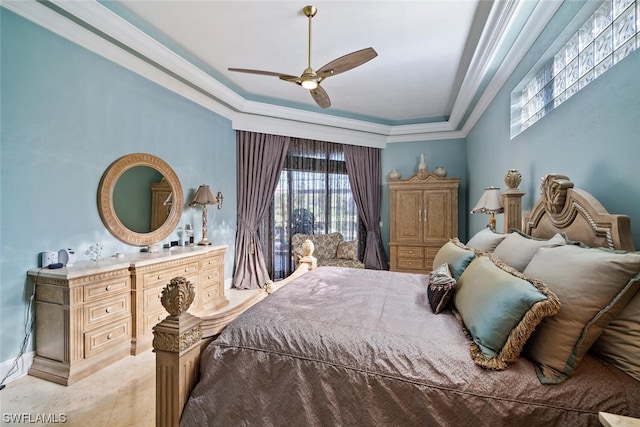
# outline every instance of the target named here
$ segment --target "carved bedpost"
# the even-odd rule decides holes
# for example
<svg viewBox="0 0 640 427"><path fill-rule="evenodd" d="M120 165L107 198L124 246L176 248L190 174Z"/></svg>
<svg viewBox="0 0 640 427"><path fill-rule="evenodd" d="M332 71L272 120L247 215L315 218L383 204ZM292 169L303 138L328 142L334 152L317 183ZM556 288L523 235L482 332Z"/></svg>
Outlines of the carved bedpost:
<svg viewBox="0 0 640 427"><path fill-rule="evenodd" d="M313 257L313 253L315 249L313 242L308 239L303 242L302 247L303 255L298 261L299 264L304 263L308 264L309 270L311 270L317 267L317 258Z"/></svg>
<svg viewBox="0 0 640 427"><path fill-rule="evenodd" d="M190 394L198 379L199 369L200 348L202 341L201 319L188 313L187 310L195 298L195 289L193 284L183 277L176 277L163 289L161 302L170 315L157 325L153 327L153 347L156 354L156 426L178 426L183 408Z"/></svg>
<svg viewBox="0 0 640 427"><path fill-rule="evenodd" d="M296 268L292 274L286 278L280 281L274 283L274 282L270 280L266 282L264 288L267 294L270 294L293 281L305 273L317 267L317 259L312 255L315 248L313 242L308 239L301 244L302 256L298 256L296 259Z"/></svg>
<svg viewBox="0 0 640 427"><path fill-rule="evenodd" d="M507 190L502 195L502 201L504 209L504 219L503 232L507 233L514 228L522 231L522 204L521 200L525 193L518 188L521 181L521 174L515 169L509 169L505 177L505 182L507 186Z"/></svg>

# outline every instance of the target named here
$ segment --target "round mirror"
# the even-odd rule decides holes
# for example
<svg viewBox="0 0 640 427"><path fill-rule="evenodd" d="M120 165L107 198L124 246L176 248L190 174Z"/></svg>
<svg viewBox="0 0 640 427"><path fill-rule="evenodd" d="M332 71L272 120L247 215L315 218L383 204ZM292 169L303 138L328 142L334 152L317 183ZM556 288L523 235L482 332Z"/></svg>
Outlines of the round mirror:
<svg viewBox="0 0 640 427"><path fill-rule="evenodd" d="M169 236L179 222L183 207L183 196L181 184L176 174L168 164L159 158L149 154L137 153L121 157L109 166L102 177L98 191L98 209L102 220L108 230L116 237L126 243L139 246L154 244Z"/></svg>

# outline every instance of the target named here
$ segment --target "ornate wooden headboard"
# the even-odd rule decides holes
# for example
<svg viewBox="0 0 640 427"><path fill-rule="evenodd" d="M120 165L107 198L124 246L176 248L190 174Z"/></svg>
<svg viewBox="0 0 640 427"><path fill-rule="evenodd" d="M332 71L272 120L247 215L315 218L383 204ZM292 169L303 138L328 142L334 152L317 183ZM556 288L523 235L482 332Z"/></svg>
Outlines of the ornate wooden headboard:
<svg viewBox="0 0 640 427"><path fill-rule="evenodd" d="M565 233L569 239L581 242L592 247L606 247L612 249L635 250L630 225L630 218L625 215L610 214L592 195L583 190L573 188L574 185L567 176L556 174L550 174L542 178L541 195L530 212L525 215L523 221L523 232L537 238L549 238L556 233Z"/></svg>

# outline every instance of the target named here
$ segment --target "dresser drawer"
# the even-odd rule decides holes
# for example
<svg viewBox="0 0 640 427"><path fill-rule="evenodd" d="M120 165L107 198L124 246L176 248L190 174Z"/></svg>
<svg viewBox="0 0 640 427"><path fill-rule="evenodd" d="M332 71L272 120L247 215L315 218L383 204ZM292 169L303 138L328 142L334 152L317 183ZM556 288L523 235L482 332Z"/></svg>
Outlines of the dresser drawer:
<svg viewBox="0 0 640 427"><path fill-rule="evenodd" d="M162 307L161 301L162 293L164 286L159 286L150 289L146 289L143 291L144 299L144 311L155 310Z"/></svg>
<svg viewBox="0 0 640 427"><path fill-rule="evenodd" d="M144 319L144 323L143 327L144 329L144 333L151 333L153 327L161 321L165 319L170 314L162 307L156 310L145 313Z"/></svg>
<svg viewBox="0 0 640 427"><path fill-rule="evenodd" d="M164 309L161 302L162 292L166 285L169 285L170 279L166 282L153 288L144 289L143 293L144 297L144 311L154 310L160 308ZM196 293L197 295L198 289L198 276L185 277L189 281L194 285ZM176 276L172 276L172 278Z"/></svg>
<svg viewBox="0 0 640 427"><path fill-rule="evenodd" d="M201 266L202 271L206 271L214 269L219 269L217 268L224 264L224 256L222 255L214 255L216 256L211 256L204 259L201 262L202 268Z"/></svg>
<svg viewBox="0 0 640 427"><path fill-rule="evenodd" d="M193 262L177 267L173 267L162 271L152 272L144 274L144 288L150 288L161 284L163 286L168 284L172 278L180 276L183 277L189 277L189 275L197 274L198 270L198 262Z"/></svg>
<svg viewBox="0 0 640 427"><path fill-rule="evenodd" d="M83 286L84 302L90 302L105 297L109 297L115 294L130 292L131 284L130 277L129 276L103 281L98 283L88 284Z"/></svg>
<svg viewBox="0 0 640 427"><path fill-rule="evenodd" d="M97 353L111 348L125 341L131 341L131 317L126 318L90 331L84 334L84 339L85 357L87 358Z"/></svg>
<svg viewBox="0 0 640 427"><path fill-rule="evenodd" d="M203 289L200 293L201 297L201 304L202 308L207 308L207 306L214 306L219 301L220 297L220 290L219 285L215 285Z"/></svg>
<svg viewBox="0 0 640 427"><path fill-rule="evenodd" d="M424 258L424 247L415 247L397 246L397 254L398 260L406 258Z"/></svg>
<svg viewBox="0 0 640 427"><path fill-rule="evenodd" d="M87 330L102 324L116 320L116 319L126 317L131 315L130 300L130 294L122 294L109 298L90 303L84 305L84 330Z"/></svg>
<svg viewBox="0 0 640 427"><path fill-rule="evenodd" d="M213 270L204 272L201 276L202 281L201 286L203 289L211 286L219 284L221 281L220 273L221 273L220 269Z"/></svg>

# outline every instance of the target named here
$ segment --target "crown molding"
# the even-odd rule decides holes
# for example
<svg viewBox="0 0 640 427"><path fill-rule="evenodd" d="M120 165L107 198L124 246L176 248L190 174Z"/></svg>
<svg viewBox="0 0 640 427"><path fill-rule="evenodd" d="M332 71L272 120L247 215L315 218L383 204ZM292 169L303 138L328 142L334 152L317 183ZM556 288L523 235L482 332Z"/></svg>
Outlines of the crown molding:
<svg viewBox="0 0 640 427"><path fill-rule="evenodd" d="M328 142L347 143L353 145L365 146L379 148L385 148L387 141L387 136L385 135L345 128L328 126L314 123L296 121L279 118L271 116L264 116L237 112L234 116L232 123L233 129L258 132L310 139L321 139Z"/></svg>
<svg viewBox="0 0 640 427"><path fill-rule="evenodd" d="M504 84L511 75L552 18L563 3L560 1L547 2L538 2L526 23L521 30L519 35L484 92L462 128L462 132L467 136Z"/></svg>
<svg viewBox="0 0 640 427"><path fill-rule="evenodd" d="M488 71L499 47L504 43L504 38L508 32L519 9L520 2L514 0L494 3L479 40L477 49L475 51L455 102L449 119L453 128L457 128L468 109L484 77Z"/></svg>
<svg viewBox="0 0 640 427"><path fill-rule="evenodd" d="M52 7L36 0L0 0L2 6L47 29L232 121L234 129L251 130L270 133L330 140L339 138L340 142L371 146L383 146L387 143L464 138L509 76L519 61L526 53L526 49L543 29L547 21L543 20L526 31L522 31L512 50L489 85L491 89L484 92L461 130L458 127L491 64L496 51L505 43L504 36L517 16L519 8L516 0L494 3L475 53L448 121L393 126L248 100L241 96L96 1L70 1L50 0ZM81 25L53 9L58 8L87 25ZM523 35L527 42L518 44Z"/></svg>

